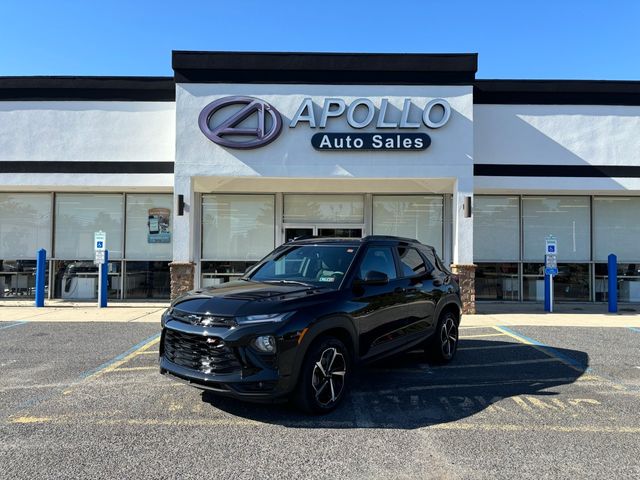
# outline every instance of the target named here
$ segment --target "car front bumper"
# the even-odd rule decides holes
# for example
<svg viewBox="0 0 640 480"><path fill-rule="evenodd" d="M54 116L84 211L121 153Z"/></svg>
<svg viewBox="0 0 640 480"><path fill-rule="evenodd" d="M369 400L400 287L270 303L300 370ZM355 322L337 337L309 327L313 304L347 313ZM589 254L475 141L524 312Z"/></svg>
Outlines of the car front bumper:
<svg viewBox="0 0 640 480"><path fill-rule="evenodd" d="M168 321L163 329L160 347L160 373L174 378L197 388L210 391L217 394L250 401L273 401L287 396L293 388L290 375L283 375L278 365L278 354L267 362L248 347L247 338L264 333L259 331L238 337L237 332L221 329L213 329L194 326L175 321ZM165 343L168 331L177 332L182 335L186 334L199 339L220 339L232 351L237 361L238 368L231 372L221 373L201 370L192 366L181 365L179 357L186 355L193 359L203 348L190 349L188 345L182 344L169 347ZM184 349L171 357L167 353L167 348Z"/></svg>

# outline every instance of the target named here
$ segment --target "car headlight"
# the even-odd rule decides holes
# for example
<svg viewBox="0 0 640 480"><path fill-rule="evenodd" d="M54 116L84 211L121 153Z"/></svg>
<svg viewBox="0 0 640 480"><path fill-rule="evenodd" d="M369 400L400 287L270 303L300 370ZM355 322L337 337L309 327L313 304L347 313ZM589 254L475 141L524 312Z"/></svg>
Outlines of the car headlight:
<svg viewBox="0 0 640 480"><path fill-rule="evenodd" d="M276 313L270 314L252 315L246 316L236 317L236 320L239 325L253 324L266 323L277 323L282 322L294 313L292 312L288 312L286 313Z"/></svg>

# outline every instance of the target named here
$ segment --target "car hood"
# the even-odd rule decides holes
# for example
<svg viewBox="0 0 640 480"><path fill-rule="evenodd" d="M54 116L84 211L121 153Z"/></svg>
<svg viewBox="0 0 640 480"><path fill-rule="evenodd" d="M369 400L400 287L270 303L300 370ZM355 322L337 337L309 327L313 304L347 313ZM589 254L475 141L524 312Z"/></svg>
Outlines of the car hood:
<svg viewBox="0 0 640 480"><path fill-rule="evenodd" d="M281 284L246 281L235 281L217 286L193 291L179 298L173 303L172 307L189 313L206 313L223 316L238 316L285 312L293 309L295 304L299 302L331 290L325 287L308 286L296 284Z"/></svg>

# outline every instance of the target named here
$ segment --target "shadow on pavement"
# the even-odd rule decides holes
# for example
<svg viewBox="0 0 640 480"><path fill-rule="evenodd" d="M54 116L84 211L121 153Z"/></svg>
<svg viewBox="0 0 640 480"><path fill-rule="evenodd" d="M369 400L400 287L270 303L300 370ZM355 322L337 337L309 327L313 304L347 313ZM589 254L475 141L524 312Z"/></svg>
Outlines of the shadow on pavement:
<svg viewBox="0 0 640 480"><path fill-rule="evenodd" d="M460 340L460 348L454 361L447 366L432 366L427 363L423 352L409 352L362 367L353 375L351 391L338 409L327 415L314 417L304 414L287 404L253 404L217 396L209 392L203 392L202 401L230 414L253 420L295 428L391 428L410 429L456 421L489 410L502 416L517 415L519 408L528 409L528 405L518 405L527 401L533 402L533 407L559 408L558 400L546 399L557 395L553 388L575 382L588 368L589 356L583 351L553 348L554 358L531 346L516 342L476 340ZM493 404L510 397L516 398L510 404L512 411ZM571 366L559 359L570 360Z"/></svg>

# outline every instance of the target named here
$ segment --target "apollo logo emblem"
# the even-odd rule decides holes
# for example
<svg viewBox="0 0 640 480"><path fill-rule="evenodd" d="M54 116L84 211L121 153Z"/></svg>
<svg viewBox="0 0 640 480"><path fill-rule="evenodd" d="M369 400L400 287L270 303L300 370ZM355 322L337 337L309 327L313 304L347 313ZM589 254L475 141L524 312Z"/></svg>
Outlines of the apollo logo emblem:
<svg viewBox="0 0 640 480"><path fill-rule="evenodd" d="M257 98L244 96L233 96L219 99L206 106L200 113L198 123L203 134L213 142L224 147L239 149L251 149L264 146L275 140L281 132L282 126L282 119L280 113L270 104ZM240 106L240 109L228 116L216 126L210 125L215 114L222 109L231 106ZM239 126L252 115L257 115L257 127Z"/></svg>

